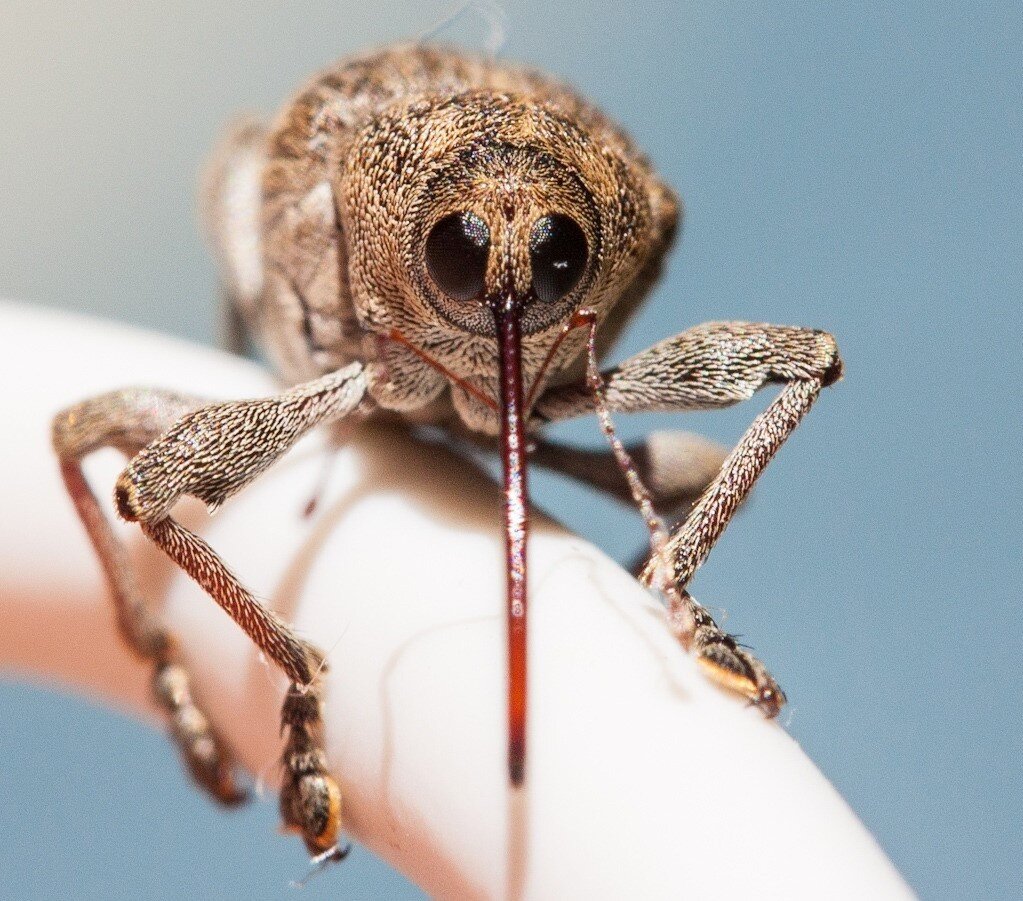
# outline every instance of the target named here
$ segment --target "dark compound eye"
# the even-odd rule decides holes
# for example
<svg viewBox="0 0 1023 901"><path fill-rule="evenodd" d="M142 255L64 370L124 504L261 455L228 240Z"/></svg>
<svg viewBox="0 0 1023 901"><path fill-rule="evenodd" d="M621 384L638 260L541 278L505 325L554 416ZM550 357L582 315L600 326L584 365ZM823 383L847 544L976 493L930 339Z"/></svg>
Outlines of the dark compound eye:
<svg viewBox="0 0 1023 901"><path fill-rule="evenodd" d="M580 226L567 215L551 214L540 218L534 223L530 238L533 289L540 302L553 303L567 294L576 286L584 272L587 260L588 248L586 238Z"/></svg>
<svg viewBox="0 0 1023 901"><path fill-rule="evenodd" d="M463 301L480 296L483 292L490 245L490 234L487 226L479 216L469 212L451 214L443 218L433 227L426 241L425 252L427 268L432 279L443 292L454 300Z"/></svg>

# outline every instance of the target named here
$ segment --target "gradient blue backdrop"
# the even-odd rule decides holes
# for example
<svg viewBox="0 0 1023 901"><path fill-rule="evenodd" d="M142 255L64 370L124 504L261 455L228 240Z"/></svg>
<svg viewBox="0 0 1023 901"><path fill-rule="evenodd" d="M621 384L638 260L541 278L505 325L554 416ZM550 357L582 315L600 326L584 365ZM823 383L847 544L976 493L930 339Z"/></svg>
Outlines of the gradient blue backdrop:
<svg viewBox="0 0 1023 901"><path fill-rule="evenodd" d="M506 52L569 77L627 125L686 199L687 224L666 278L617 351L624 355L700 320L738 318L821 326L837 334L849 368L769 471L755 499L698 576L695 593L755 645L791 695L791 731L855 808L915 888L926 898L1019 898L1023 891L1020 691L1020 351L1023 9L1017 0L1001 2L636 2L609 4L540 0L509 6ZM311 70L346 52L421 33L452 8L447 2L134 3L4 0L0 14L0 293L123 319L205 341L212 335L214 284L193 219L195 173L221 124L237 109L272 110ZM16 897L280 897L303 866L298 844L277 838L272 803L221 815L188 788L164 737L89 704L14 684L0 685L0 892ZM535 478L541 503L582 533L627 559L644 537L637 516L553 478ZM417 898L416 890L364 853L311 887L304 897ZM628 436L669 422L733 440L762 402L723 414L623 421ZM565 434L596 445L596 426L574 424Z"/></svg>

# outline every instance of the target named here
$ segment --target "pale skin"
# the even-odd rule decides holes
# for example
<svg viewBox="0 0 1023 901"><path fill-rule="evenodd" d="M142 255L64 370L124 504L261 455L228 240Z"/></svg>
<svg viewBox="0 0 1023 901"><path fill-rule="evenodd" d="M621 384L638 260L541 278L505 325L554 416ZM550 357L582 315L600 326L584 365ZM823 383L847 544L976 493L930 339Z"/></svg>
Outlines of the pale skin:
<svg viewBox="0 0 1023 901"><path fill-rule="evenodd" d="M775 716L785 697L761 663L716 626L685 588L770 460L842 367L833 337L813 329L722 321L689 329L602 373L597 362L657 277L679 216L676 199L618 127L566 87L528 70L443 50L403 46L338 65L315 77L268 128L251 123L232 134L209 171L207 209L235 336L250 335L264 346L291 387L274 398L213 403L152 389L125 389L85 401L57 415L52 433L64 480L106 573L125 643L153 668L155 692L191 774L220 802L241 800L229 754L189 693L188 678L157 612L140 596L126 555L81 471L81 459L101 447L115 447L131 460L115 486L116 513L138 526L226 610L292 683L282 713L285 738L281 816L315 855L340 858L341 796L321 747L321 652L304 641L236 579L214 549L172 517L174 505L187 494L216 507L274 464L308 429L368 415L436 425L499 449L504 464L509 636L509 774L514 786L525 779L527 458L638 503L651 529L653 551L639 578L666 594L675 633L713 679ZM705 440L664 432L639 447L623 448L614 434L610 414L718 409L738 403L770 383L782 390L726 456ZM607 456L575 451L544 440L546 423L596 412L612 446ZM669 533L658 523L657 511L689 511Z"/></svg>

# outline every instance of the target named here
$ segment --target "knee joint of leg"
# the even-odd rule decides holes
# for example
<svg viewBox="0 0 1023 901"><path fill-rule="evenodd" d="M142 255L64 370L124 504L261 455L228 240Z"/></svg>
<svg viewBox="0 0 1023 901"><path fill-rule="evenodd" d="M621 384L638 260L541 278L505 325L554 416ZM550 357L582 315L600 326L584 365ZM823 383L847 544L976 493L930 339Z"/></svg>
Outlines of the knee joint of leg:
<svg viewBox="0 0 1023 901"><path fill-rule="evenodd" d="M839 352L836 340L830 333L819 330L816 334L821 344L823 362L821 377L824 387L828 387L841 379L844 371L844 365Z"/></svg>
<svg viewBox="0 0 1023 901"><path fill-rule="evenodd" d="M51 445L58 455L62 457L71 455L73 450L70 436L73 411L65 410L57 414L51 422Z"/></svg>
<svg viewBox="0 0 1023 901"><path fill-rule="evenodd" d="M114 495L118 515L127 522L135 522L142 518L144 512L137 488L132 479L129 471L125 470L117 479Z"/></svg>

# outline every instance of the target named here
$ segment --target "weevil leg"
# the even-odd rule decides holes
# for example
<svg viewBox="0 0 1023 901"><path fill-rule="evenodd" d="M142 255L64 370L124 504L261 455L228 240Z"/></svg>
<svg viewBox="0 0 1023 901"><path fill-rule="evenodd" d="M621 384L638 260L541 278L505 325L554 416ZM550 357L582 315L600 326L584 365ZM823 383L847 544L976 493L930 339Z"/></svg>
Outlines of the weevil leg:
<svg viewBox="0 0 1023 901"><path fill-rule="evenodd" d="M175 658L174 643L157 614L143 599L125 548L112 529L82 471L82 460L100 448L111 447L130 457L170 426L173 421L201 404L200 400L164 391L137 388L107 393L76 405L55 416L52 432L53 444L59 458L63 480L100 561L112 594L119 631L128 648L153 667L153 687L156 700L166 713L172 735L193 778L220 803L236 804L246 796L237 784L229 753L192 697L187 673Z"/></svg>
<svg viewBox="0 0 1023 901"><path fill-rule="evenodd" d="M720 469L728 451L725 447L700 435L678 430L652 432L645 440L624 445L639 477L646 487L655 510L670 522L677 522L684 518ZM534 440L530 456L530 463L569 477L626 503L632 503L629 484L611 451L578 448L541 438ZM651 555L647 547L630 558L627 568L637 578Z"/></svg>
<svg viewBox="0 0 1023 901"><path fill-rule="evenodd" d="M174 520L170 512L181 496L191 495L215 507L253 481L315 424L345 417L360 407L366 392L362 365L356 363L271 398L205 405L162 392L120 392L76 407L56 417L54 439L70 489L131 628L129 640L160 649L170 643L162 630L151 632L145 619L135 625L134 611L143 609L122 549L81 476L78 459L104 444L134 455L118 480L114 496L121 517L140 526L190 577L203 587L291 680L281 713L281 726L286 732L283 756L285 776L280 799L283 822L301 833L311 853L320 855L336 846L341 823L341 795L337 781L328 774L322 748L320 698L323 656L243 587L207 543ZM188 700L181 668L164 669L158 683L163 700Z"/></svg>
<svg viewBox="0 0 1023 901"><path fill-rule="evenodd" d="M667 591L674 625L681 642L692 649L713 679L747 696L770 716L779 712L784 697L762 664L716 627L708 613L689 596L686 587L769 462L809 410L822 389L841 378L842 365L834 338L825 332L802 328L738 322L708 323L657 344L602 375L604 403L610 412L665 412L720 409L750 398L762 386L781 383L780 395L750 425L688 515L673 530L659 552L652 554L640 576L645 583ZM549 420L562 419L596 410L598 403L591 384L579 384L550 390L538 400L537 411Z"/></svg>
<svg viewBox="0 0 1023 901"><path fill-rule="evenodd" d="M666 590L669 604L669 620L673 632L685 649L695 654L697 661L711 679L724 687L745 697L768 717L776 717L786 702L785 694L761 661L739 644L733 636L723 631L715 622L709 612L684 589L671 587Z"/></svg>
<svg viewBox="0 0 1023 901"><path fill-rule="evenodd" d="M170 515L174 504L184 495L196 497L214 509L276 462L305 433L315 425L344 418L357 410L365 398L366 382L362 364L354 363L331 374L297 386L276 397L208 405L189 412L134 456L116 483L115 497L119 513L125 520L138 522L144 532L227 612L265 654L284 671L291 683L282 711L282 728L286 733L283 761L285 772L280 808L286 826L300 833L311 853L318 855L335 847L340 828L341 802L339 786L327 770L322 744L321 695L325 663L322 653L296 635L292 629L247 590L205 541L179 523Z"/></svg>
<svg viewBox="0 0 1023 901"><path fill-rule="evenodd" d="M652 432L642 441L625 445L640 477L648 489L655 508L665 515L681 515L694 504L716 475L728 453L727 449L713 441L696 434L674 430ZM631 501L629 488L614 457L609 451L577 448L542 438L535 441L530 454L530 463L567 476L623 501Z"/></svg>

